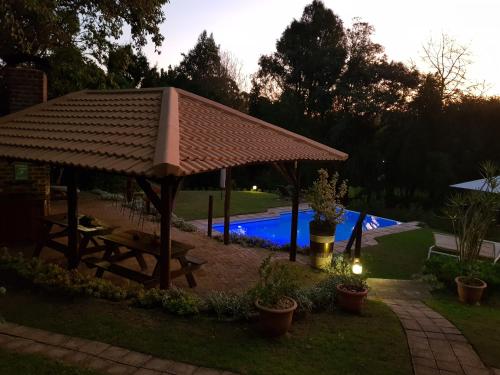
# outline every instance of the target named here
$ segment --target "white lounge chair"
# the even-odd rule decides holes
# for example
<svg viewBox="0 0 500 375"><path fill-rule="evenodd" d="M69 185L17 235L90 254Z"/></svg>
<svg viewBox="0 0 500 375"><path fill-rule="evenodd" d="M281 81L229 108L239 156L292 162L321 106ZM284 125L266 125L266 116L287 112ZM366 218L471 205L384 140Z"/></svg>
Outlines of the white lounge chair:
<svg viewBox="0 0 500 375"><path fill-rule="evenodd" d="M433 232L435 244L429 248L427 260L433 254L438 254L455 257L459 258L459 253L457 247L455 236L447 234L437 233ZM500 260L500 243L491 241L483 240L479 255L481 258L490 259L495 263Z"/></svg>

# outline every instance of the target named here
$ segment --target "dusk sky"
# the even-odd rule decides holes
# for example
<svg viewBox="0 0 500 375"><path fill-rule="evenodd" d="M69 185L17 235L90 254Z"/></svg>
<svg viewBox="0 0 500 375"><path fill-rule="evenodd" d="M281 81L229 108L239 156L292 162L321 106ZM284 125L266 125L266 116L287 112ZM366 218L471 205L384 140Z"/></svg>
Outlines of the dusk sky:
<svg viewBox="0 0 500 375"><path fill-rule="evenodd" d="M500 12L500 2L496 0L421 0L415 1L393 0L324 0L325 4L340 16L346 26L350 26L354 17L359 17L375 27L375 41L383 45L389 58L405 62L413 61L423 69L421 58L422 45L431 37L437 38L443 33L447 33L462 44L469 46L474 62L470 69L469 77L475 81L486 81L490 86L489 94L500 95L500 23L498 19ZM289 23L295 18L300 18L303 8L311 1L301 0L254 0L250 1L234 0L173 0L165 7L167 19L160 29L166 38L159 55L154 53L154 47L147 45L145 52L152 63L165 68L170 64L175 65L180 61L182 52L187 52L195 43L199 34L204 30L211 32L222 50L228 50L240 60L247 74L252 74L257 70L259 57L274 51L276 41Z"/></svg>

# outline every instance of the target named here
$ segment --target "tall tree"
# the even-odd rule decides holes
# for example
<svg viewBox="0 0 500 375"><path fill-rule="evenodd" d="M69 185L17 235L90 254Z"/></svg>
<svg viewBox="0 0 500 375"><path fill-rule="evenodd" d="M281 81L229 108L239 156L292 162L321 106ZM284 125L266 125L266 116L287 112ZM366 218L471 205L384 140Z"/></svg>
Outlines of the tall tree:
<svg viewBox="0 0 500 375"><path fill-rule="evenodd" d="M344 66L347 55L345 33L342 21L320 1L316 0L306 7L300 20L294 20L285 30L276 45L276 52L271 55L261 57L259 62L260 68L255 79L257 94L263 93L273 99L282 96L295 105L300 105L300 110L309 116L321 116L331 109L333 101L332 93Z"/></svg>
<svg viewBox="0 0 500 375"><path fill-rule="evenodd" d="M199 37L197 43L187 54L183 54L183 59L178 66L171 68L163 79L174 86L179 87L237 109L244 109L244 101L237 84L231 76L227 68L222 62L220 48L216 43L213 36L204 30Z"/></svg>
<svg viewBox="0 0 500 375"><path fill-rule="evenodd" d="M91 55L101 61L109 49L112 40L120 37L123 33L124 24L130 25L131 35L135 45L139 47L144 46L149 35L157 48L165 38L160 32L159 25L166 19L162 7L169 0L89 0L85 1L77 0L1 0L0 5L0 59L10 65L26 62L33 62L39 64L45 64L48 56L58 48L69 48L76 47L82 51Z"/></svg>
<svg viewBox="0 0 500 375"><path fill-rule="evenodd" d="M423 46L423 54L422 58L433 73L438 84L442 104L443 103L458 100L464 92L472 92L480 86L476 83L471 82L467 76L467 71L472 63L472 56L468 47L458 43L455 39L448 35L443 33L438 40L429 39L427 43Z"/></svg>
<svg viewBox="0 0 500 375"><path fill-rule="evenodd" d="M356 18L353 26L347 30L347 50L348 54L347 61L339 81L336 92L338 103L337 110L345 111L360 116L378 116L385 111L404 110L409 98L419 82L419 76L417 71L407 67L403 64L398 62L388 61L383 48L380 44L373 42L372 37L374 30L373 26Z"/></svg>
<svg viewBox="0 0 500 375"><path fill-rule="evenodd" d="M126 44L128 45L115 46L111 49L107 58L106 59L106 65L108 77L111 86L119 88L135 88L139 87L146 76L147 76L150 69L148 60L140 51L135 52L131 44Z"/></svg>

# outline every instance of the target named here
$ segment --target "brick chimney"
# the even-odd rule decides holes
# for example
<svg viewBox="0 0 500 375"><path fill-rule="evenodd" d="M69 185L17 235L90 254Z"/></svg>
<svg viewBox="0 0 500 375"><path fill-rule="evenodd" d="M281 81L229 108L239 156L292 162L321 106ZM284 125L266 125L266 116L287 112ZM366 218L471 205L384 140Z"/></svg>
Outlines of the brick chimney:
<svg viewBox="0 0 500 375"><path fill-rule="evenodd" d="M0 160L0 213L0 244L23 240L34 240L39 236L40 226L38 217L48 214L50 199L50 171L49 166L8 160ZM35 69L6 67L2 73L7 95L8 112L12 113L29 107L47 101L47 78L44 72Z"/></svg>
<svg viewBox="0 0 500 375"><path fill-rule="evenodd" d="M39 70L28 68L16 68L8 67L4 69L4 76L8 99L8 106L9 114L29 107L47 101L47 78L45 73Z"/></svg>

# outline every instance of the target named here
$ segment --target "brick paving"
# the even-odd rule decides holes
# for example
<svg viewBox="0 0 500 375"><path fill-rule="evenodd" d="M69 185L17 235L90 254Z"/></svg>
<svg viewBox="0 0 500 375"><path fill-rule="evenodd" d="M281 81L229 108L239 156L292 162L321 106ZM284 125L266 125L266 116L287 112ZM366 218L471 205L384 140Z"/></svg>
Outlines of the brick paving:
<svg viewBox="0 0 500 375"><path fill-rule="evenodd" d="M190 364L152 357L153 356L99 342L67 336L11 323L0 323L0 348L15 352L36 354L71 365L88 368L102 373L124 375L232 375L238 375L232 372L195 366Z"/></svg>
<svg viewBox="0 0 500 375"><path fill-rule="evenodd" d="M234 244L224 246L221 242L207 237L204 231L189 233L172 228L173 239L192 244L196 247L189 254L208 262L194 274L199 285L191 290L203 296L214 290L221 290L231 292L241 292L256 284L258 277L258 269L263 259L272 252L258 248L247 248ZM137 217L131 217L129 211L124 211L114 202L101 200L92 194L81 192L79 196L79 213L91 215L110 225L121 227L117 230L138 229L151 233L160 233L158 224L147 221L139 223ZM363 233L363 246L376 245L375 237L408 230L417 229L416 223L403 223L403 224L391 227L377 229ZM61 254L45 247L41 256L44 260L65 265L66 260ZM52 201L51 206L51 214L66 212L66 201ZM106 272L104 277L120 285L127 282L123 278ZM131 258L120 263L140 272L140 268L135 259ZM12 248L16 251L21 251L30 257L34 247L30 246ZM173 284L183 288L189 287L184 277L174 279ZM308 257L298 253L297 260L299 264L309 265ZM345 248L347 241L340 241L335 244L335 251L340 252ZM149 270L153 270L154 258L145 254L145 258ZM96 269L89 269L82 263L78 269L84 273L94 274ZM275 257L279 259L288 259L288 254L284 252L274 253ZM269 210L270 214L290 209L285 207ZM253 215L241 215L235 218L251 216L257 216L262 217L263 213ZM179 266L174 264L172 270Z"/></svg>
<svg viewBox="0 0 500 375"><path fill-rule="evenodd" d="M416 375L498 375L498 370L487 368L467 340L458 329L441 315L430 308L420 301L405 299L383 299L399 318L406 334L411 355L414 369Z"/></svg>

